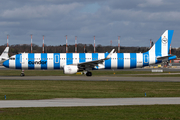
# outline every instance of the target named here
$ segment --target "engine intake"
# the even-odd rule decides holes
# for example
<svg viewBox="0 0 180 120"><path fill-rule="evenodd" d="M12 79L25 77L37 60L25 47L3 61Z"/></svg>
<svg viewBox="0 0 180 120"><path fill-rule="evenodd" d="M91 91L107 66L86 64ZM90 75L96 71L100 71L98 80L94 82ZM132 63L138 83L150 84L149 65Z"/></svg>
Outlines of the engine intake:
<svg viewBox="0 0 180 120"><path fill-rule="evenodd" d="M74 74L78 72L78 67L75 65L65 65L63 69L64 74Z"/></svg>

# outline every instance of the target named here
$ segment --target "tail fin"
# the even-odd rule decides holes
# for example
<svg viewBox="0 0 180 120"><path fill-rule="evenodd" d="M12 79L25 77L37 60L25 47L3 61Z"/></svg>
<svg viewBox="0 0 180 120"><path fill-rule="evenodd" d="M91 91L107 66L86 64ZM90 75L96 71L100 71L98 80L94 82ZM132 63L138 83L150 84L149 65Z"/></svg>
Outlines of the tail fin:
<svg viewBox="0 0 180 120"><path fill-rule="evenodd" d="M9 50L9 46L8 48L7 46L1 55L1 58L8 59L9 58L8 54Z"/></svg>
<svg viewBox="0 0 180 120"><path fill-rule="evenodd" d="M168 56L169 51L171 42L172 40L172 38L174 30L166 30L158 40L149 51L149 53L155 53L155 56L161 57L166 56Z"/></svg>

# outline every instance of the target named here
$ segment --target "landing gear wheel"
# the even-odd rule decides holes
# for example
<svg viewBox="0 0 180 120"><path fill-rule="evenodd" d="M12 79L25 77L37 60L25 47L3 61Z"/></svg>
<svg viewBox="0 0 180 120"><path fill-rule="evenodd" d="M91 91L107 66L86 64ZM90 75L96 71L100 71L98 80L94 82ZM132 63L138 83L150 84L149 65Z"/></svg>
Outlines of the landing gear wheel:
<svg viewBox="0 0 180 120"><path fill-rule="evenodd" d="M20 75L21 77L25 76L23 68Z"/></svg>
<svg viewBox="0 0 180 120"><path fill-rule="evenodd" d="M86 75L87 76L92 76L92 73L91 72L87 72Z"/></svg>
<svg viewBox="0 0 180 120"><path fill-rule="evenodd" d="M23 73L20 74L21 78L22 77L26 75Z"/></svg>

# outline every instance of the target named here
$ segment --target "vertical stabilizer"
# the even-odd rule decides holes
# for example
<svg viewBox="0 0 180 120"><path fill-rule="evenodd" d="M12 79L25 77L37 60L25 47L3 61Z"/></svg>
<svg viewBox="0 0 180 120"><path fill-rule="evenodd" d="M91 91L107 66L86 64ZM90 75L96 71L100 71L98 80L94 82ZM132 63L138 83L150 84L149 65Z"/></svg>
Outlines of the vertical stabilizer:
<svg viewBox="0 0 180 120"><path fill-rule="evenodd" d="M9 50L9 46L8 48L7 46L3 52L0 57L6 59L10 58L9 57L8 54Z"/></svg>
<svg viewBox="0 0 180 120"><path fill-rule="evenodd" d="M168 56L169 51L171 42L172 40L172 38L174 30L166 30L161 36L158 40L149 51L150 54L154 54L155 53L156 58L158 56L159 57Z"/></svg>

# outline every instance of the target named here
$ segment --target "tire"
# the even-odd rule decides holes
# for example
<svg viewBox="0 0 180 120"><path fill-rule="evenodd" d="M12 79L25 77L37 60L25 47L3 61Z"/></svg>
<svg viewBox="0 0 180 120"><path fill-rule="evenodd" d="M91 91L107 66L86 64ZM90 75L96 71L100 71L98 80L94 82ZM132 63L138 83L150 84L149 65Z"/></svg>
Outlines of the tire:
<svg viewBox="0 0 180 120"><path fill-rule="evenodd" d="M92 73L91 72L87 72L86 75L87 76L92 76Z"/></svg>
<svg viewBox="0 0 180 120"><path fill-rule="evenodd" d="M21 78L22 77L26 75L23 73L20 74Z"/></svg>

